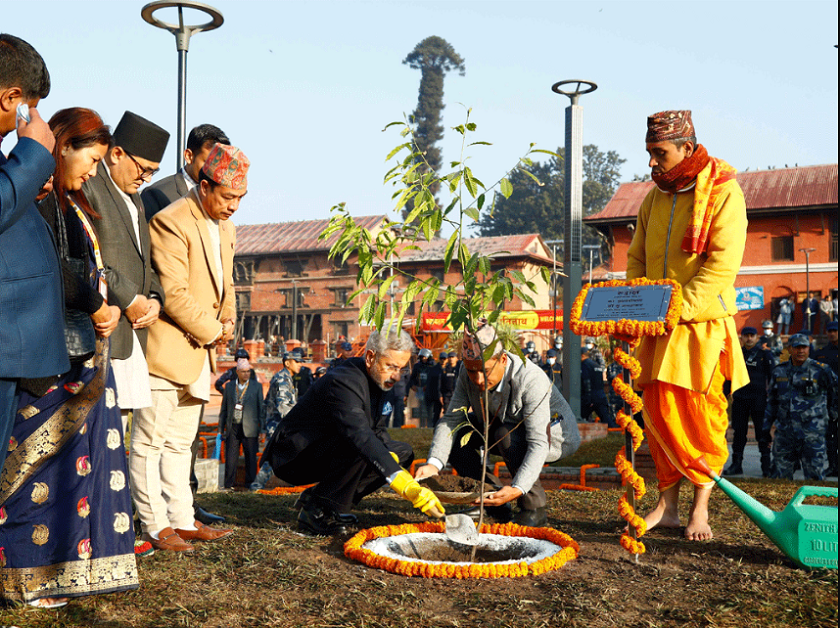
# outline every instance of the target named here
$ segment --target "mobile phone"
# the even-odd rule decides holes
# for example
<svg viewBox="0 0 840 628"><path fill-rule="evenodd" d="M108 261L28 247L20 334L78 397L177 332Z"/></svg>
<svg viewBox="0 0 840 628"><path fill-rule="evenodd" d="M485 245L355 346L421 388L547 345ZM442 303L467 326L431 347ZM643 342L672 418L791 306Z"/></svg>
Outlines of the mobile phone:
<svg viewBox="0 0 840 628"><path fill-rule="evenodd" d="M21 118L24 122L28 123L32 121L30 116L28 104L24 103L20 103L17 107L17 117Z"/></svg>

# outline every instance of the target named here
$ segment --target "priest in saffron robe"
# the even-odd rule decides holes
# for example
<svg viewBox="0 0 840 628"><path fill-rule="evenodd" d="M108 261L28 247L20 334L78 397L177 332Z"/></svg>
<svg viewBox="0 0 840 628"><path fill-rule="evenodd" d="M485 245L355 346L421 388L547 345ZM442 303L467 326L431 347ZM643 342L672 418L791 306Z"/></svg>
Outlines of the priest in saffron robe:
<svg viewBox="0 0 840 628"><path fill-rule="evenodd" d="M723 160L711 156L697 141L690 111L665 111L649 116L646 143L655 187L648 193L639 210L633 241L628 251L627 278L674 279L682 286L683 304L679 323L669 335L644 338L636 351L643 370L636 383L643 389L645 431L656 467L660 497L657 506L645 517L648 527L681 527L678 509L679 489L684 477L694 485L694 495L684 536L690 540L709 540L713 535L709 523L708 502L713 484L710 478L690 467L691 462L702 454L714 472L720 474L729 454L725 433L728 425L726 397L723 392L723 381L731 380L733 392L749 382L733 316L737 310L734 283L744 253L747 223L744 195L735 177L736 170Z"/></svg>

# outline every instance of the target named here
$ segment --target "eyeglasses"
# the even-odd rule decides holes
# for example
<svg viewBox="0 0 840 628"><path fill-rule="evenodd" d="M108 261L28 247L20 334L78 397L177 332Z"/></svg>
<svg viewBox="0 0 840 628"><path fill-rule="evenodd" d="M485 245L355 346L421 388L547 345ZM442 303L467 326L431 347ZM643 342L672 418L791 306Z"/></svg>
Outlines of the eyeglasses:
<svg viewBox="0 0 840 628"><path fill-rule="evenodd" d="M150 180L153 176L159 172L160 168L147 168L142 166L130 152L123 150L123 151L133 162L136 166L138 170L138 174L137 178L144 180Z"/></svg>
<svg viewBox="0 0 840 628"><path fill-rule="evenodd" d="M402 367L398 365L387 365L377 362L378 366L380 370L386 373L390 373L403 375L409 371L406 367Z"/></svg>

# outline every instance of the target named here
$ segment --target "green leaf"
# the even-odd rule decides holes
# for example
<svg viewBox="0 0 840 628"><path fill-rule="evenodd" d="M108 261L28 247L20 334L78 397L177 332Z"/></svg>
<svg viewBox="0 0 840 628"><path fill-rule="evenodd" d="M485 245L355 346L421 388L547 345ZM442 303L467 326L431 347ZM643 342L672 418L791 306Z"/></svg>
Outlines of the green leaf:
<svg viewBox="0 0 840 628"><path fill-rule="evenodd" d="M388 294L388 290L390 286L396 278L396 275L392 274L382 281L379 287L378 294L379 300L384 300Z"/></svg>
<svg viewBox="0 0 840 628"><path fill-rule="evenodd" d="M481 210L485 202L485 194L482 194L478 196L477 200L477 204L478 210ZM478 220L478 218L475 219Z"/></svg>
<svg viewBox="0 0 840 628"><path fill-rule="evenodd" d="M361 322L368 323L371 319L374 313L375 309L375 299L373 294L370 294L367 299L360 311L359 319Z"/></svg>
<svg viewBox="0 0 840 628"><path fill-rule="evenodd" d="M522 172L528 176L540 187L544 185L534 174L527 170L522 170Z"/></svg>
<svg viewBox="0 0 840 628"><path fill-rule="evenodd" d="M475 123L467 123L466 126L467 130L471 131L475 131L476 129L477 128Z"/></svg>
<svg viewBox="0 0 840 628"><path fill-rule="evenodd" d="M481 145L492 146L492 144L488 142L484 141L477 141L467 145L470 146Z"/></svg>
<svg viewBox="0 0 840 628"><path fill-rule="evenodd" d="M407 148L411 147L411 143L405 143L398 146L391 150L384 161L388 161L398 153Z"/></svg>
<svg viewBox="0 0 840 628"><path fill-rule="evenodd" d="M480 220L480 215L478 209L471 207L464 210L464 214L469 217L473 220L477 222Z"/></svg>
<svg viewBox="0 0 840 628"><path fill-rule="evenodd" d="M460 447L462 448L466 447L467 444L472 436L473 432L471 431L466 431L462 436L460 440Z"/></svg>
<svg viewBox="0 0 840 628"><path fill-rule="evenodd" d="M373 317L374 321L374 325L377 330L383 330L385 317L386 306L386 302L380 302Z"/></svg>
<svg viewBox="0 0 840 628"><path fill-rule="evenodd" d="M477 189L475 181L473 179L471 171L468 167L465 167L463 171L464 177L464 183L468 191L473 198L477 195Z"/></svg>
<svg viewBox="0 0 840 628"><path fill-rule="evenodd" d="M510 198L513 192L513 186L507 178L502 178L500 182L500 187L502 195L506 198Z"/></svg>

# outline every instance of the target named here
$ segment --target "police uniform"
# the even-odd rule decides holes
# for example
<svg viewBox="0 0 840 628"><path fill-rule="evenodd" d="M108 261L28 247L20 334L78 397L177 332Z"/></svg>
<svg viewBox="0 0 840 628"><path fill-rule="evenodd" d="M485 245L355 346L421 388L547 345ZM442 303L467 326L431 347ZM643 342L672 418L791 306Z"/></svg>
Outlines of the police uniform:
<svg viewBox="0 0 840 628"><path fill-rule="evenodd" d="M732 464L727 470L727 474L742 474L742 462L750 418L752 418L756 438L761 456L762 474L768 478L771 472L770 451L770 435L763 427L767 395L767 387L776 364L771 351L756 344L750 349L742 347L743 354L750 380L750 384L733 392L732 415L732 424L734 431L732 450Z"/></svg>
<svg viewBox="0 0 840 628"><path fill-rule="evenodd" d="M792 479L796 462L800 461L804 473L807 479L823 480L828 463L826 447L826 432L829 421L837 423L837 376L826 366L808 357L802 365L797 367L790 361L779 365L773 370L765 415L765 430L769 431L775 423L776 429L772 445L773 465L773 477Z"/></svg>
<svg viewBox="0 0 840 628"><path fill-rule="evenodd" d="M605 368L598 364L590 357L583 361L581 365L581 415L585 419L594 411L600 419L610 427L616 427L616 423L612 413L603 388L605 373Z"/></svg>
<svg viewBox="0 0 840 628"><path fill-rule="evenodd" d="M829 467L827 473L828 476L837 476L838 442L838 427L836 422L832 423L830 421L828 428L826 438L826 442L829 459ZM814 353L812 357L818 362L825 364L831 368L836 376L838 375L838 345L835 343L829 343ZM831 330L837 330L837 322L831 322L826 327L826 331Z"/></svg>

